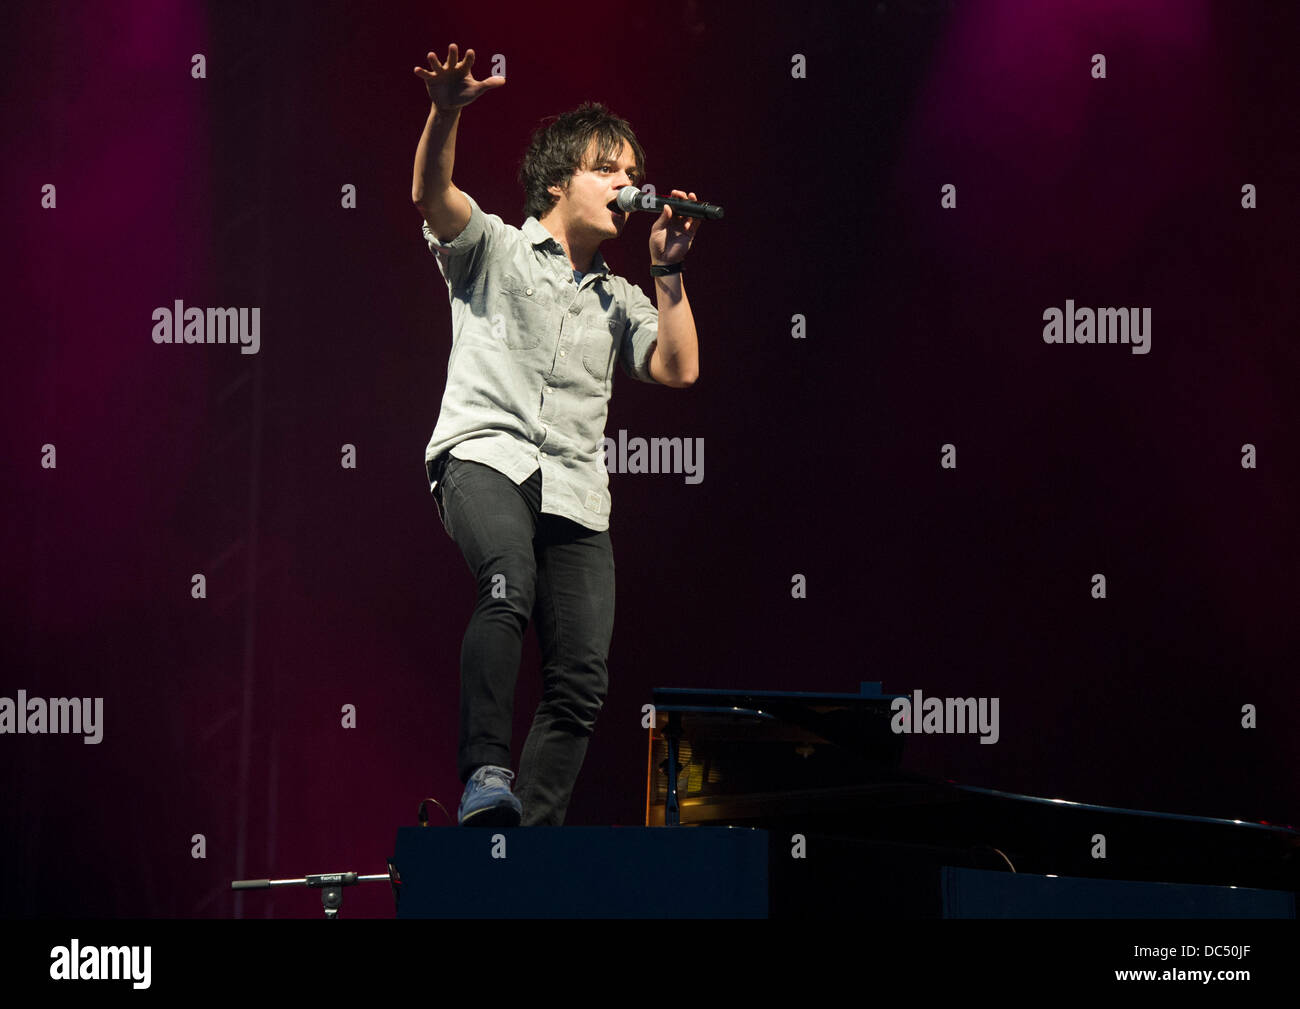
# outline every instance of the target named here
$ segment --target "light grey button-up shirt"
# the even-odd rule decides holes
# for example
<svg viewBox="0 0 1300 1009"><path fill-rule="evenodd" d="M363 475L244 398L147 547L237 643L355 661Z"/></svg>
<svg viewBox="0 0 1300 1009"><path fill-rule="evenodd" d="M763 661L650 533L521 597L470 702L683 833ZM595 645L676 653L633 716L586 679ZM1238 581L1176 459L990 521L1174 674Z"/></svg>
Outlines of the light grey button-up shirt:
<svg viewBox="0 0 1300 1009"><path fill-rule="evenodd" d="M440 243L425 222L422 232L447 284L452 316L452 346L439 418L425 452L425 467L431 493L437 487L433 466L442 453L492 466L519 485L541 466L543 513L559 514L595 531L608 530L611 507L603 445L615 358L632 378L654 383L648 368L658 330L658 311L638 286L610 273L599 250L579 284L563 248L534 216L517 229L493 214L485 214L469 194L470 222L449 244Z"/></svg>

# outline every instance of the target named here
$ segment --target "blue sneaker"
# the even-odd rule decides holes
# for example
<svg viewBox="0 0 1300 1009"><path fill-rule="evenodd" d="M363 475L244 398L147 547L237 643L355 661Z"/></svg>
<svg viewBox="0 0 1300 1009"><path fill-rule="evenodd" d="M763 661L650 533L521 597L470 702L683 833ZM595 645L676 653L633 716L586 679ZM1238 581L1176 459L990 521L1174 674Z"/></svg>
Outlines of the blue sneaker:
<svg viewBox="0 0 1300 1009"><path fill-rule="evenodd" d="M513 827L520 825L522 813L522 806L519 800L512 792L510 783L515 777L514 773L506 768L494 765L485 765L478 768L467 782L459 807L458 819L461 826Z"/></svg>

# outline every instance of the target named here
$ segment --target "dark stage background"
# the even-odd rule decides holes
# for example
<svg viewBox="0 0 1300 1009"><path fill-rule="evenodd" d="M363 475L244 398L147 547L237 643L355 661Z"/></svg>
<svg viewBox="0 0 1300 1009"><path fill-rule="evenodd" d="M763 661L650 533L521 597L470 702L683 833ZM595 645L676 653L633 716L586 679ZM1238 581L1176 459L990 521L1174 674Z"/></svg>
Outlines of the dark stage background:
<svg viewBox="0 0 1300 1009"><path fill-rule="evenodd" d="M454 809L458 652L473 600L469 570L438 521L421 466L445 382L451 327L446 291L409 199L412 158L429 102L411 67L451 44L507 60L507 84L463 113L453 178L489 211L522 225L517 163L540 118L599 99L633 122L659 191L683 188L727 207L727 220L702 227L684 274L701 344L701 380L683 392L616 378L607 434L704 439L704 482L669 474L611 475L618 589L609 696L568 816L570 825L642 823L646 748L640 713L653 685L849 691L876 679L889 691L1000 698L1000 738L911 736L906 765L971 784L1091 803L1297 824L1297 430L1297 5L1287 2L891 2L854 5L667 2L623 9L500 4L27 4L13 8L3 44L6 355L2 695L103 697L104 739L3 734L0 912L10 916L317 916L318 896L302 891L235 897L230 879L349 869L377 873L424 795ZM174 303L261 308L261 350L153 344L151 311ZM1044 344L1043 310L1066 303L1152 308L1151 350ZM645 214L603 250L613 268L651 293ZM529 628L516 708L516 754L539 694L537 645ZM348 916L391 916L387 886L348 893ZM943 444L956 445L958 468L940 468ZM340 467L342 445L356 445L357 469ZM1240 727L1244 704L1258 707L1258 728ZM191 598L193 574L207 576L207 598ZM1091 598L1093 574L1107 576L1107 598ZM806 315L807 338L791 338L792 315ZM1107 78L1091 77L1093 53L1106 55Z"/></svg>

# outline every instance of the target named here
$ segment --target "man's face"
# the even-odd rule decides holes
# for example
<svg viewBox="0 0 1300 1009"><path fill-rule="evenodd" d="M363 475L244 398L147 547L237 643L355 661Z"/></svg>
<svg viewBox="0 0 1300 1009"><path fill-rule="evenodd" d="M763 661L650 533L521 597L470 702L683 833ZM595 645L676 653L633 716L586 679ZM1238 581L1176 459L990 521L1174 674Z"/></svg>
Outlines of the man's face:
<svg viewBox="0 0 1300 1009"><path fill-rule="evenodd" d="M559 213L570 229L579 229L599 235L601 240L621 235L627 214L610 210L609 205L622 187L633 184L636 173L636 161L630 144L625 139L618 158L597 159L596 154L597 143L594 139L589 147L582 166L571 177L566 193L562 191L554 210Z"/></svg>

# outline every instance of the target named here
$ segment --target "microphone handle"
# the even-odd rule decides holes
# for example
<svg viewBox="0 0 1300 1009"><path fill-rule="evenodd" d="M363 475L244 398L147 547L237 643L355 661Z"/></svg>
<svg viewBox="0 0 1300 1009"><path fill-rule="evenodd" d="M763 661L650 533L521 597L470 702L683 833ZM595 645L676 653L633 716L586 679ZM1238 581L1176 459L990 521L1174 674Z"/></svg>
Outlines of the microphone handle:
<svg viewBox="0 0 1300 1009"><path fill-rule="evenodd" d="M652 200L655 205L654 209L661 212L664 205L672 207L675 215L714 220L723 218L723 208L717 205L696 202L680 198L655 195Z"/></svg>

